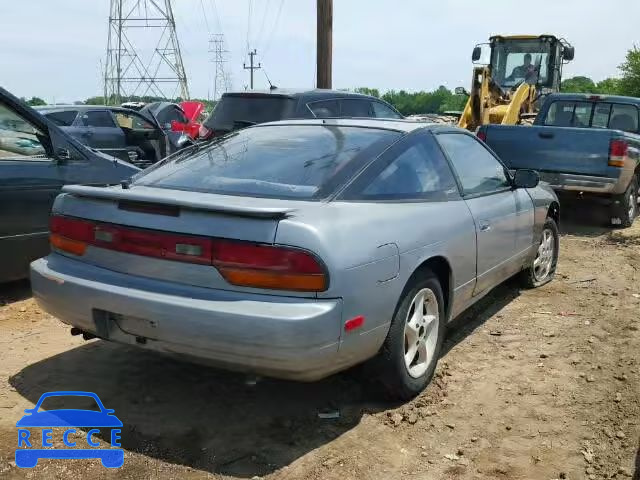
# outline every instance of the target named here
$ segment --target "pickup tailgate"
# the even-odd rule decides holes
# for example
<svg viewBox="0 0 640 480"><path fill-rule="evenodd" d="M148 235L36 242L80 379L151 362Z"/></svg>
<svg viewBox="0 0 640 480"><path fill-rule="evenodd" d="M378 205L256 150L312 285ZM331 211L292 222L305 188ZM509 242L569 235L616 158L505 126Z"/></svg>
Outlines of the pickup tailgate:
<svg viewBox="0 0 640 480"><path fill-rule="evenodd" d="M512 126L490 125L483 128L486 137L485 141L511 169L530 168L545 172L553 172L605 177L615 176L616 172L608 165L610 142L614 132L602 129L535 126Z"/></svg>

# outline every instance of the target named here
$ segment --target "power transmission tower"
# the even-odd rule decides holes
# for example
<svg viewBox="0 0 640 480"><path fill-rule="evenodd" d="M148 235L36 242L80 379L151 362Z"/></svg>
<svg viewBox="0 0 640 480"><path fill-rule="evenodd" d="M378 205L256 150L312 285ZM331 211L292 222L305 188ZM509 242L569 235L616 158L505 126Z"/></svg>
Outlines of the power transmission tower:
<svg viewBox="0 0 640 480"><path fill-rule="evenodd" d="M317 0L317 88L332 88L332 47L333 13L333 0Z"/></svg>
<svg viewBox="0 0 640 480"><path fill-rule="evenodd" d="M189 98L188 86L177 35L171 0L111 0L106 64L104 75L104 89L105 103L119 103L134 96L151 96L172 99L179 94L184 100Z"/></svg>
<svg viewBox="0 0 640 480"><path fill-rule="evenodd" d="M215 62L214 91L213 100L217 100L219 97L219 92L229 90L229 78L225 71L226 56L227 51L224 46L224 36L221 34L215 34L211 37L209 52L213 54L213 58L212 61Z"/></svg>
<svg viewBox="0 0 640 480"><path fill-rule="evenodd" d="M250 70L250 89L254 89L254 71L261 68L261 62L260 64L259 62L257 66L254 65L254 58L257 54L257 52L255 48L254 50L249 52L250 62L250 67L243 63L243 68L246 70Z"/></svg>

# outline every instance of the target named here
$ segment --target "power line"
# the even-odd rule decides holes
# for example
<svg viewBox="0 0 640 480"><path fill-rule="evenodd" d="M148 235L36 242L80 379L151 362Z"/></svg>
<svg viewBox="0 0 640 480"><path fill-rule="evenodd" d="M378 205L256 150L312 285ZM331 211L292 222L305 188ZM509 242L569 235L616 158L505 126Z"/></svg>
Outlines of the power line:
<svg viewBox="0 0 640 480"><path fill-rule="evenodd" d="M280 0L280 2L275 21L272 28L267 42L263 51L263 57L266 57L272 43L273 37L278 25L280 18L284 2L284 0Z"/></svg>
<svg viewBox="0 0 640 480"><path fill-rule="evenodd" d="M259 46L260 40L261 40L265 25L266 19L268 15L269 9L269 0L266 0L265 4L265 8L263 14L261 25L259 30L254 43L254 46Z"/></svg>
<svg viewBox="0 0 640 480"><path fill-rule="evenodd" d="M246 38L246 44L247 52L250 52L250 37L251 23L252 9L253 1L249 0L248 7L247 27Z"/></svg>
<svg viewBox="0 0 640 480"><path fill-rule="evenodd" d="M208 33L212 32L211 31L206 12L203 1L204 0L200 0L201 9L202 9L203 16L207 30Z"/></svg>

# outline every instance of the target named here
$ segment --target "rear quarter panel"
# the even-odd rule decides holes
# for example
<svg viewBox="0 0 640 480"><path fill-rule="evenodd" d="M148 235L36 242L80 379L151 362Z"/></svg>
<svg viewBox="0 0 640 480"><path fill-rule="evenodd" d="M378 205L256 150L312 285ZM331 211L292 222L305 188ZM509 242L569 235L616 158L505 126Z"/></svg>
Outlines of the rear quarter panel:
<svg viewBox="0 0 640 480"><path fill-rule="evenodd" d="M469 294L474 285L476 272L475 225L465 201L460 200L451 202L379 203L332 202L304 210L280 222L276 236L276 243L301 246L314 252L325 262L330 276L330 289L317 295L322 298L343 298L343 321L361 315L366 317L365 327L358 331L342 335L343 347L361 353L362 349L377 350L383 341L403 291L414 273L423 262L433 257L442 257L450 264L452 271L450 283L454 303Z"/></svg>

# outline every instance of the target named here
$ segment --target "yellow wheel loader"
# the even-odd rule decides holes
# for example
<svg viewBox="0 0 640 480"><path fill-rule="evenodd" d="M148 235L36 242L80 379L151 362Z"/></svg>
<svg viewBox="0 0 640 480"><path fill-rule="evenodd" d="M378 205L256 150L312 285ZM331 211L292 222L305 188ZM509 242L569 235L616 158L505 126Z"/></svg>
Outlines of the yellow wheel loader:
<svg viewBox="0 0 640 480"><path fill-rule="evenodd" d="M540 97L559 90L562 76L562 65L574 59L574 49L566 40L550 35L530 36L521 35L517 36L492 36L487 44L476 45L472 54L473 64L481 64L474 68L470 93L463 88L456 88L456 94L469 94L469 99L459 119L458 126L473 131L482 125L491 123L510 125L522 123L529 119L534 118L538 108Z"/></svg>

